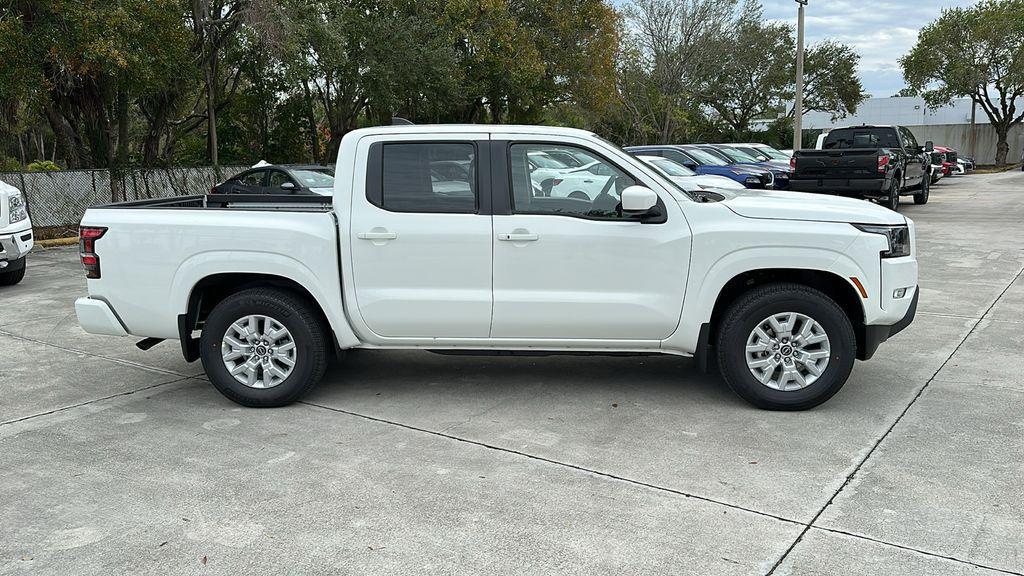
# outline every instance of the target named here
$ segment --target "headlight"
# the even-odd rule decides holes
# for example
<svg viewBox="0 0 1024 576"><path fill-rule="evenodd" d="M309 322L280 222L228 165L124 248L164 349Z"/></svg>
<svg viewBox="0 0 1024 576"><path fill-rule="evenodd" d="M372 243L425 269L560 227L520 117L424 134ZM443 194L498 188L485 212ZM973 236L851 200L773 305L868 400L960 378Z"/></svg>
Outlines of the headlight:
<svg viewBox="0 0 1024 576"><path fill-rule="evenodd" d="M27 219L28 215L23 197L21 194L14 194L9 197L9 211L10 215L9 222L12 224Z"/></svg>
<svg viewBox="0 0 1024 576"><path fill-rule="evenodd" d="M881 258L891 258L909 256L911 252L911 245L909 229L907 225L898 225L894 226L882 225L852 224L857 228L863 232L882 235L886 237L888 244L888 249L880 253Z"/></svg>

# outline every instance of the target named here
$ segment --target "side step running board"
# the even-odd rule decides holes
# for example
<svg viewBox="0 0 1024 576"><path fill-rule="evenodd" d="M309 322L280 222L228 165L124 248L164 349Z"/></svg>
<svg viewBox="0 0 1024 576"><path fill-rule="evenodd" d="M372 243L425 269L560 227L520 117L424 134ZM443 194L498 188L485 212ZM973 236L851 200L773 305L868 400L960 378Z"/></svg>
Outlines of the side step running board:
<svg viewBox="0 0 1024 576"><path fill-rule="evenodd" d="M146 351L165 340L161 338L157 338L149 337L151 338L146 338L136 343L137 348L141 350Z"/></svg>

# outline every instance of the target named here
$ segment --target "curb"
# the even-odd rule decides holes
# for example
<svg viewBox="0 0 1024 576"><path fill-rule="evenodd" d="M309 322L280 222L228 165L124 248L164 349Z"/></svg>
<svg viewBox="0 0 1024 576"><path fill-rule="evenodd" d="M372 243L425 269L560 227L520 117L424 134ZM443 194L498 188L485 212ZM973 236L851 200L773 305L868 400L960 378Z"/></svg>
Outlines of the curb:
<svg viewBox="0 0 1024 576"><path fill-rule="evenodd" d="M79 240L77 237L66 237L64 238L48 239L40 240L36 240L36 245L48 248L54 247L69 246L78 244Z"/></svg>

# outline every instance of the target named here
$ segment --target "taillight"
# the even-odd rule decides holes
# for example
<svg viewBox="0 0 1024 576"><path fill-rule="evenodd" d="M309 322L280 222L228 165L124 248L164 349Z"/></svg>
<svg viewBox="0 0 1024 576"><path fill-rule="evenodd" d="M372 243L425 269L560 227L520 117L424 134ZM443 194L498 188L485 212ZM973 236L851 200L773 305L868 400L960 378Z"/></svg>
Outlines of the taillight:
<svg viewBox="0 0 1024 576"><path fill-rule="evenodd" d="M100 278L100 260L95 251L95 241L102 237L107 231L107 227L80 227L80 257L82 265L85 269L87 278L92 279L96 279Z"/></svg>
<svg viewBox="0 0 1024 576"><path fill-rule="evenodd" d="M552 179L552 186L556 186L562 183L563 181L563 179L559 179L555 178L557 179Z"/></svg>
<svg viewBox="0 0 1024 576"><path fill-rule="evenodd" d="M885 172L888 165L890 161L890 157L887 155L880 155L878 158L877 168L879 172Z"/></svg>
<svg viewBox="0 0 1024 576"><path fill-rule="evenodd" d="M790 170L795 172L796 168L796 157L791 155L789 163L790 167Z"/></svg>

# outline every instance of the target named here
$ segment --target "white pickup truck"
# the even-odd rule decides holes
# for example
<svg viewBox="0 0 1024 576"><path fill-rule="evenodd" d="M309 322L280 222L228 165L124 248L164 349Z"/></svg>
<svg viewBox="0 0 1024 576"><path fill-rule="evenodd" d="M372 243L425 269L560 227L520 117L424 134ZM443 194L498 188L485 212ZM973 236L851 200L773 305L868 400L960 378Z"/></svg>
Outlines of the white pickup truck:
<svg viewBox="0 0 1024 576"><path fill-rule="evenodd" d="M880 343L913 321L918 295L913 223L900 214L865 202L819 195L768 191L684 191L651 167L590 132L566 128L446 125L367 128L347 133L340 145L333 197L212 195L124 203L88 209L81 224L81 252L90 295L76 301L78 321L88 333L140 336L143 350L164 339L179 339L186 360L201 359L212 384L227 397L246 406L276 406L295 401L317 383L333 353L350 348L419 349L449 353L661 353L695 357L698 370L719 370L730 387L746 400L766 409L806 409L822 403L844 386L856 358L869 359ZM527 159L534 152L582 152L606 164L604 185L593 200L547 194Z"/></svg>
<svg viewBox="0 0 1024 576"><path fill-rule="evenodd" d="M33 246L34 241L31 221L28 214L25 199L20 190L0 181L0 286L10 286L18 283L24 278L26 267L26 256Z"/></svg>

